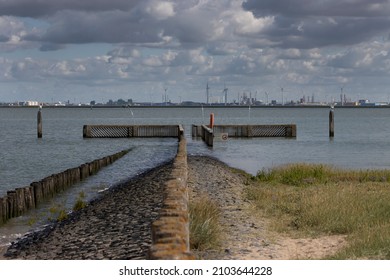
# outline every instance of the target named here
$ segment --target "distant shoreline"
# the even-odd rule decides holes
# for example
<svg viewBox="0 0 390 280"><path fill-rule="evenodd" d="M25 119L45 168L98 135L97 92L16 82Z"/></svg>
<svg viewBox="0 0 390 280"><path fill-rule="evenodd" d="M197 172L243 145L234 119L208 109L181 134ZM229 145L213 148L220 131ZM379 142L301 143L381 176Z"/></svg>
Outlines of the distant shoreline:
<svg viewBox="0 0 390 280"><path fill-rule="evenodd" d="M96 105L92 106L88 105L70 105L62 106L48 105L44 105L43 108L56 108L61 109L74 108L89 109L93 109L122 108L161 108L161 109L165 108L169 109L176 108L270 108L268 109L276 108L280 109L287 108L289 109L294 108L331 108L327 105L249 105L200 105L145 105L124 106L118 105ZM367 105L365 106L335 106L334 109L345 108L349 109L382 108L390 108L390 105L382 105L378 106L372 105ZM37 108L40 106L16 106L0 105L0 108Z"/></svg>

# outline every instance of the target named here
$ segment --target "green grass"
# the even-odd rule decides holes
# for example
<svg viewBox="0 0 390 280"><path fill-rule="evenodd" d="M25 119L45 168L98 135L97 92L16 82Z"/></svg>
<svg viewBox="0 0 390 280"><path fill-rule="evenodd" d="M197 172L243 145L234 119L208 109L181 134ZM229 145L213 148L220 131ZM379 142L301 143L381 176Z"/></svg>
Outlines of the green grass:
<svg viewBox="0 0 390 280"><path fill-rule="evenodd" d="M330 168L326 166L320 165L294 164L296 165L289 165L283 166L269 170L263 170L259 172L256 177L257 180L267 182L271 182L297 186L301 186L314 183L318 183L323 182L327 179L327 175L332 172Z"/></svg>
<svg viewBox="0 0 390 280"><path fill-rule="evenodd" d="M68 218L68 212L65 205L65 201L63 202L54 204L50 206L48 215L48 220L51 221L55 220L60 221L62 221ZM85 200L85 194L84 192L80 192L73 206L73 211L78 211L87 206L87 202ZM32 221L30 222L34 222L36 221Z"/></svg>
<svg viewBox="0 0 390 280"><path fill-rule="evenodd" d="M78 197L73 207L73 211L77 211L82 209L86 207L87 206L87 202L85 200L85 194L84 192L80 192Z"/></svg>
<svg viewBox="0 0 390 280"><path fill-rule="evenodd" d="M48 220L50 221L54 220L61 221L67 218L68 216L67 212L64 205L62 204L55 204L57 205L52 205L49 209L49 215Z"/></svg>
<svg viewBox="0 0 390 280"><path fill-rule="evenodd" d="M58 214L57 221L62 221L68 218L68 215L65 209L61 209Z"/></svg>
<svg viewBox="0 0 390 280"><path fill-rule="evenodd" d="M221 242L221 228L219 223L220 211L217 205L208 197L208 196L204 195L199 197L195 200L191 202L189 206L190 234L190 245L191 249L196 250L200 250L217 249Z"/></svg>
<svg viewBox="0 0 390 280"><path fill-rule="evenodd" d="M271 169L266 169L259 171L253 179L259 181L279 184L283 184L297 186L304 186L316 184L324 184L332 182L348 182L352 181L357 182L390 182L390 170L343 170L337 169L331 166L319 164L307 164L299 163L297 164L291 164L285 165Z"/></svg>
<svg viewBox="0 0 390 280"><path fill-rule="evenodd" d="M289 233L314 236L343 234L348 236L348 245L331 258L340 259L354 259L358 258L381 259L390 259L390 171L353 171L339 170L328 166L322 165L294 164L260 172L253 179L254 183L247 190L247 196L265 216L271 217L273 221L272 225L275 230Z"/></svg>

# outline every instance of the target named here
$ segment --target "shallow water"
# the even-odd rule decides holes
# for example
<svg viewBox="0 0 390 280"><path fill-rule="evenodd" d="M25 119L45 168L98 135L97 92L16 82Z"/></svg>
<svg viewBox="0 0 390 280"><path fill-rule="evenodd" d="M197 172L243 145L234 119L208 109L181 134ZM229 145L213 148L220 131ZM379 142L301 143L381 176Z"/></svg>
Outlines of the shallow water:
<svg viewBox="0 0 390 280"><path fill-rule="evenodd" d="M6 243L27 230L31 230L47 222L51 209L54 213L62 207L70 209L81 192L85 194L87 199L93 198L101 190L134 176L173 158L176 152L177 139L82 139L82 127L86 124L184 124L188 146L188 154L211 155L233 166L254 174L259 170L291 162L325 163L345 168L370 169L390 168L390 108L349 108L335 109L335 137L331 140L328 135L328 108L188 108L94 108L93 110L84 108L43 108L43 139L37 139L36 132L37 108L0 108L0 148L2 155L0 162L0 196L9 190L28 185L32 182L61 171L125 149L131 149L130 153L110 166L104 168L97 174L71 188L67 192L36 210L22 217L10 220L6 226L0 227L0 244ZM228 141L214 141L214 148L209 148L201 140L191 137L191 124L208 123L210 112L215 114L215 124L288 124L292 123L297 125L297 137L293 139L277 138L228 139Z"/></svg>

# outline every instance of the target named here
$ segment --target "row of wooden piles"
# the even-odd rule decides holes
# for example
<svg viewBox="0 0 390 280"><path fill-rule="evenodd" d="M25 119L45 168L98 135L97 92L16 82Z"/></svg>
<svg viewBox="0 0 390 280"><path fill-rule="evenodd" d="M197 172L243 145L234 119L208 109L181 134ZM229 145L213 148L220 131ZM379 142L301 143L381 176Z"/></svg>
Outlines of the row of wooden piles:
<svg viewBox="0 0 390 280"><path fill-rule="evenodd" d="M0 198L0 225L6 223L9 219L21 216L29 210L37 207L44 200L54 197L54 195L63 191L67 188L79 182L89 176L94 174L104 167L112 163L127 154L129 150L123 150L123 151L83 164L78 167L72 168L56 174L51 175L37 182L33 182L29 186L18 188L14 190L8 191L6 195Z"/></svg>

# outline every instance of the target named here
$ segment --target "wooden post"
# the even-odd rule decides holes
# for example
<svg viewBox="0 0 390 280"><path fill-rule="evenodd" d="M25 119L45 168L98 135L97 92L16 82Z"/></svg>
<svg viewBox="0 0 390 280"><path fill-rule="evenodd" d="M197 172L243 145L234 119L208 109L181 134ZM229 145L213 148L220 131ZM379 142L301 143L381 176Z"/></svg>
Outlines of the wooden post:
<svg viewBox="0 0 390 280"><path fill-rule="evenodd" d="M32 186L28 186L24 188L25 198L25 200L26 210L30 209L35 208L34 188Z"/></svg>
<svg viewBox="0 0 390 280"><path fill-rule="evenodd" d="M39 182L35 182L31 183L31 185L33 188L34 192L34 196L35 206L39 205L40 201L41 203L43 199L43 196L42 185L40 181Z"/></svg>
<svg viewBox="0 0 390 280"><path fill-rule="evenodd" d="M6 218L5 217L6 215L5 210L6 212L6 207L3 207L3 203L4 199L3 197L0 197L0 225L4 224L6 222ZM5 199L6 201L6 198Z"/></svg>
<svg viewBox="0 0 390 280"><path fill-rule="evenodd" d="M10 219L18 216L17 213L16 193L16 191L15 190L11 191L7 191L7 196L8 210L8 217L6 218Z"/></svg>
<svg viewBox="0 0 390 280"><path fill-rule="evenodd" d="M17 216L19 216L23 214L26 210L25 197L24 188L16 188L16 200L17 212Z"/></svg>
<svg viewBox="0 0 390 280"><path fill-rule="evenodd" d="M297 129L295 124L294 124L292 125L291 126L291 133L290 137L297 137Z"/></svg>
<svg viewBox="0 0 390 280"><path fill-rule="evenodd" d="M213 142L214 134L212 129L204 125L202 125L202 128L203 134L202 138L208 146L212 147L213 146Z"/></svg>
<svg viewBox="0 0 390 280"><path fill-rule="evenodd" d="M332 138L334 137L334 111L332 106L331 109L329 113L329 137Z"/></svg>
<svg viewBox="0 0 390 280"><path fill-rule="evenodd" d="M82 180L88 177L89 175L89 165L87 164L83 164L79 167L80 169L80 176L81 180Z"/></svg>
<svg viewBox="0 0 390 280"><path fill-rule="evenodd" d="M40 106L37 116L37 134L38 138L42 138L42 119L41 108Z"/></svg>
<svg viewBox="0 0 390 280"><path fill-rule="evenodd" d="M83 127L83 138L87 138L89 136L88 133L88 127L89 126L85 125Z"/></svg>

